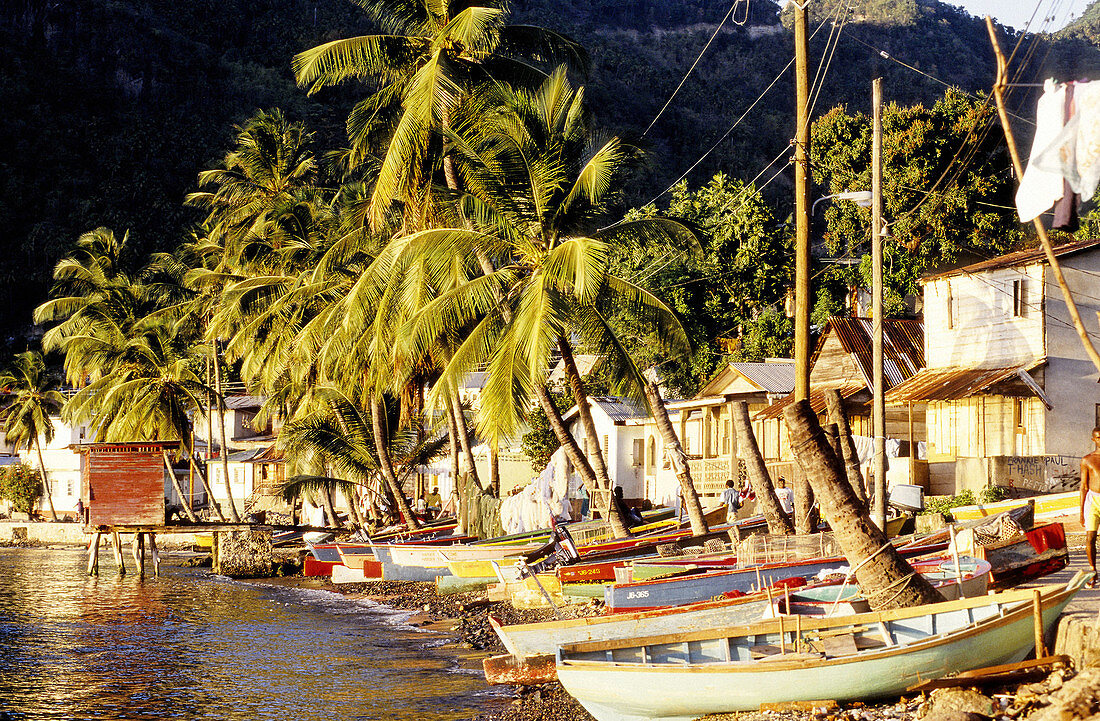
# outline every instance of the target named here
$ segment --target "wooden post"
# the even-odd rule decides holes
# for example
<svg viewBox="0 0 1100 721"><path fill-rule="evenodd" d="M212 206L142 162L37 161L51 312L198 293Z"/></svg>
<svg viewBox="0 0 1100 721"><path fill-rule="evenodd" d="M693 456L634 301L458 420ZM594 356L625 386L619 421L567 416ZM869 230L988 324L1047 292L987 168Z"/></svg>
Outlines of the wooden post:
<svg viewBox="0 0 1100 721"><path fill-rule="evenodd" d="M914 436L913 402L909 400L908 405L908 419L909 455L909 483L916 485L915 479L916 469L916 458L917 448Z"/></svg>
<svg viewBox="0 0 1100 721"><path fill-rule="evenodd" d="M1047 260L1060 288L1074 327L1086 352L1099 372L1100 370L1100 355L1092 343L1085 328L1048 236L1040 218L1037 217L1032 221ZM1007 61L1000 47L991 17L987 15L985 19L988 32L997 62L997 79L993 86L993 92L996 102L999 116L1017 178L1022 178L1024 172L1008 117L1003 95L1004 89L1007 85Z"/></svg>
<svg viewBox="0 0 1100 721"><path fill-rule="evenodd" d="M89 576L95 575L98 576L99 569L98 566L99 550L102 533L94 532L90 541L88 549L89 554L87 572Z"/></svg>
<svg viewBox="0 0 1100 721"><path fill-rule="evenodd" d="M1034 626L1035 648L1035 658L1042 658L1047 656L1044 641L1044 632L1042 616L1042 601L1040 589L1033 589L1033 612Z"/></svg>
<svg viewBox="0 0 1100 721"><path fill-rule="evenodd" d="M144 575L144 570L142 546L142 534L138 532L133 533L132 548L132 555L140 578Z"/></svg>
<svg viewBox="0 0 1100 721"><path fill-rule="evenodd" d="M807 21L805 6L795 2L794 7L795 63L796 87L796 132L794 144L796 248L795 253L795 307L794 330L795 378L794 399L801 400L809 397L810 359L809 335L811 302L810 293L811 252L810 243L810 178L809 155L810 135L808 97L809 93Z"/></svg>
<svg viewBox="0 0 1100 721"><path fill-rule="evenodd" d="M148 535L149 546L152 556L153 571L154 577L159 577L160 558L155 539L155 533L150 532Z"/></svg>
<svg viewBox="0 0 1100 721"><path fill-rule="evenodd" d="M882 126L881 122L882 78L876 78L873 82L872 207L872 315L873 404L872 425L874 460L874 521L885 532L887 515L885 433L886 435L883 365L883 260L882 237Z"/></svg>
<svg viewBox="0 0 1100 721"><path fill-rule="evenodd" d="M119 575L122 576L126 573L124 558L121 539L118 530L112 532L112 541L113 551Z"/></svg>

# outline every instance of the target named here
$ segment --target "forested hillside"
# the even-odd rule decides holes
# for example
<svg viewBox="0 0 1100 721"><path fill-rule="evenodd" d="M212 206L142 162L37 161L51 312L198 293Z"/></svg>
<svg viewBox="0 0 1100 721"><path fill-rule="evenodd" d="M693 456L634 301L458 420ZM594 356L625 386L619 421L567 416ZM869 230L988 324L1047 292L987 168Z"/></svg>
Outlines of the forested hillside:
<svg viewBox="0 0 1100 721"><path fill-rule="evenodd" d="M0 5L0 89L6 120L0 139L0 215L6 252L0 295L6 309L2 336L19 351L31 308L45 298L52 266L80 233L102 225L132 235L130 250L137 254L174 245L198 216L181 205L199 173L224 155L238 124L260 109L281 107L292 120L304 120L326 149L345 143L343 127L351 102L364 94L352 85L308 97L292 83L290 56L328 39L369 32L360 10L347 0L193 0L75 0L65 3L18 0ZM572 36L588 47L593 63L585 95L606 132L638 138L650 151L648 165L629 190L630 205L648 201L697 163L686 179L692 188L705 184L716 171L751 182L772 158L781 157L793 132L791 72L780 74L792 55L791 34L774 1L754 0L731 9L725 0L516 0L515 20L543 25ZM838 104L865 111L873 73L883 73L888 101L934 104L950 83L974 94L988 88L994 69L983 22L936 0L827 0L812 5L811 73L823 75L814 111L819 117ZM1082 19L1053 39L1029 37L1022 46L1026 81L1050 73L1079 77L1099 67L1093 5ZM660 118L645 132L713 34L713 42ZM766 192L782 209L786 177L779 176ZM778 81L735 128L734 123L779 75ZM1015 94L1019 108L1035 102L1032 90Z"/></svg>

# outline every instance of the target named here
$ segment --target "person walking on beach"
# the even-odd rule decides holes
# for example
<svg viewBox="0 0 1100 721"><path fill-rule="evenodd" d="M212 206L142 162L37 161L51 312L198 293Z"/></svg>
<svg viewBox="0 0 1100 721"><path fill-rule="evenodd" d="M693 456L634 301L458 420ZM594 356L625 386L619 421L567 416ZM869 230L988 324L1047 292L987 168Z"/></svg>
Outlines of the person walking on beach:
<svg viewBox="0 0 1100 721"><path fill-rule="evenodd" d="M1100 526L1100 425L1093 429L1091 437L1095 447L1093 451L1081 459L1080 518L1086 532L1086 549L1087 559L1092 571L1096 573L1096 541L1097 531ZM1088 587L1093 587L1096 582L1095 575Z"/></svg>

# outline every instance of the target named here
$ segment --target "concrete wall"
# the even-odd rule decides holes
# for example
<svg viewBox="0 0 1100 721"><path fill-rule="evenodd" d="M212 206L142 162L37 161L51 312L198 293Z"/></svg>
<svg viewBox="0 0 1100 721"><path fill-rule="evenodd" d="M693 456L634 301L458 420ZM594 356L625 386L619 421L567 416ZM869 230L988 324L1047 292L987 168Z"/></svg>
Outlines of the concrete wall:
<svg viewBox="0 0 1100 721"><path fill-rule="evenodd" d="M1091 430L1099 422L1097 406L1100 402L1100 386L1097 382L1097 371L1086 355L1080 340L1071 324L1067 308L1049 267L1045 272L1046 301L1045 312L1047 335L1046 353L1048 362L1045 373L1045 390L1055 409L1046 416L1046 444L1042 453L1079 458L1092 450ZM1062 268L1081 317L1095 344L1100 336L1100 323L1097 318L1100 305L1100 252L1085 252L1062 259Z"/></svg>
<svg viewBox="0 0 1100 721"><path fill-rule="evenodd" d="M91 536L85 533L83 525L76 523L57 523L35 522L0 521L0 541L9 542L24 540L37 543L67 545L88 545ZM158 545L177 545L182 546L196 544L196 533L164 533L157 536ZM128 541L133 537L127 534L123 540ZM127 554L127 562L131 560Z"/></svg>

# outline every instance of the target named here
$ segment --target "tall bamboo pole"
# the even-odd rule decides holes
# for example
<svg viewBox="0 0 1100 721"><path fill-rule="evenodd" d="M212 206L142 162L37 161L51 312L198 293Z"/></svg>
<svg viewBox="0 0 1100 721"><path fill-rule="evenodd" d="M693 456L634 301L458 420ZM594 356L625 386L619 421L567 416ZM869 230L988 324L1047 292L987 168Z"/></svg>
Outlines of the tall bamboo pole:
<svg viewBox="0 0 1100 721"><path fill-rule="evenodd" d="M1038 216L1032 221L1045 255L1061 291L1073 324L1086 351L1096 368L1100 373L1100 355L1092 343L1088 335L1045 229ZM991 18L987 15L985 19L988 32L997 62L997 79L993 86L993 92L1002 126L1017 178L1023 178L1023 168L1012 131L1004 101L1004 90L1007 85L1007 61L1000 47Z"/></svg>

